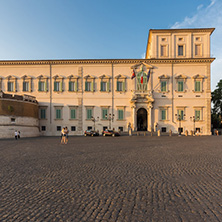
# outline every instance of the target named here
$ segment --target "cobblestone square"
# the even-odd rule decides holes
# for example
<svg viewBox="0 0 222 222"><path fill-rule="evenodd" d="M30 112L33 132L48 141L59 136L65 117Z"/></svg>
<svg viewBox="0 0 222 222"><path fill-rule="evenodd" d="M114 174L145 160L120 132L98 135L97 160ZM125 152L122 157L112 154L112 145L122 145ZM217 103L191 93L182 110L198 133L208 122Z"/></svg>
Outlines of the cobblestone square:
<svg viewBox="0 0 222 222"><path fill-rule="evenodd" d="M222 136L182 137L175 136L171 137L164 136L160 137L141 136L123 137L70 137L68 145L60 145L59 137L45 137L16 140L0 140L0 221L78 221L136 221L153 221L157 222L166 221L173 222L184 221L222 221Z"/></svg>

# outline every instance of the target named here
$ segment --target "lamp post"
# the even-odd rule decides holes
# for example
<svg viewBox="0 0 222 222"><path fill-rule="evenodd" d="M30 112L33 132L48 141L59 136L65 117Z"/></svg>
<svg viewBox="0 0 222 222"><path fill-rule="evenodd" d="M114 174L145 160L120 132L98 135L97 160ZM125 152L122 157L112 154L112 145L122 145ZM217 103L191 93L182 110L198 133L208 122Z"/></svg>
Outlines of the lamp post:
<svg viewBox="0 0 222 222"><path fill-rule="evenodd" d="M185 114L181 115L179 115L175 114L175 117L176 115L178 122L179 120L179 136L181 136L181 120L183 120L185 116Z"/></svg>
<svg viewBox="0 0 222 222"><path fill-rule="evenodd" d="M95 122L98 121L99 121L99 117L97 117L97 121L95 117L91 116L91 119L94 123L94 132L95 130Z"/></svg>
<svg viewBox="0 0 222 222"><path fill-rule="evenodd" d="M111 129L111 120L113 120L115 115L113 114L114 115L110 114L108 115L106 114L105 116L108 121L109 119L109 129Z"/></svg>
<svg viewBox="0 0 222 222"><path fill-rule="evenodd" d="M199 121L199 117L195 118L195 116L189 118L191 119L189 120L193 121L193 130L194 136L196 131L195 126L195 122L198 121Z"/></svg>

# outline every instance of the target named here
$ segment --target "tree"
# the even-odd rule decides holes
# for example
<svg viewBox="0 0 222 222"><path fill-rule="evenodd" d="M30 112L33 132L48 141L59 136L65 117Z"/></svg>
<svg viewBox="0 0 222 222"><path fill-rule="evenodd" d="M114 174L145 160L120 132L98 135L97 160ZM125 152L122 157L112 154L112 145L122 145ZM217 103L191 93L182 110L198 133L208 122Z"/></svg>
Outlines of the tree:
<svg viewBox="0 0 222 222"><path fill-rule="evenodd" d="M214 128L218 128L221 127L222 129L222 78L218 83L215 90L212 93L212 100L213 106L211 118L212 118L212 123Z"/></svg>

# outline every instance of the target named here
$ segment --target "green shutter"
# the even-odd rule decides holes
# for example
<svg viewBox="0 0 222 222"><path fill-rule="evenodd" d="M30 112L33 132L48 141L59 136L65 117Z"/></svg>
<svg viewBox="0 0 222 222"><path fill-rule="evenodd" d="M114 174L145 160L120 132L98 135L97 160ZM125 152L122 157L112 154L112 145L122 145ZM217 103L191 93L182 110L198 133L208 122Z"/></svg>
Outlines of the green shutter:
<svg viewBox="0 0 222 222"><path fill-rule="evenodd" d="M69 91L71 91L71 81L69 81Z"/></svg>
<svg viewBox="0 0 222 222"><path fill-rule="evenodd" d="M179 92L183 92L183 81L178 81L178 90Z"/></svg>
<svg viewBox="0 0 222 222"><path fill-rule="evenodd" d="M166 110L162 110L162 120L166 120Z"/></svg>
<svg viewBox="0 0 222 222"><path fill-rule="evenodd" d="M75 87L74 91L78 92L76 91L78 91L78 87L77 78L75 82L74 85L75 83Z"/></svg>
<svg viewBox="0 0 222 222"><path fill-rule="evenodd" d="M119 109L118 112L118 118L119 120L123 120L123 110Z"/></svg>
<svg viewBox="0 0 222 222"><path fill-rule="evenodd" d="M40 111L41 119L45 119L46 117L46 110L45 109L41 109Z"/></svg>
<svg viewBox="0 0 222 222"><path fill-rule="evenodd" d="M61 78L60 83L60 90L62 93L63 89L63 80Z"/></svg>
<svg viewBox="0 0 222 222"><path fill-rule="evenodd" d="M195 90L196 92L200 92L200 81L195 81Z"/></svg>
<svg viewBox="0 0 222 222"><path fill-rule="evenodd" d="M56 109L56 119L61 119L61 110L60 109Z"/></svg>
<svg viewBox="0 0 222 222"><path fill-rule="evenodd" d="M88 120L91 119L92 115L92 109L87 109L87 118Z"/></svg>
<svg viewBox="0 0 222 222"><path fill-rule="evenodd" d="M103 83L101 79L100 86L100 91L103 91L102 85Z"/></svg>
<svg viewBox="0 0 222 222"><path fill-rule="evenodd" d="M76 110L75 109L71 109L71 119L75 119L76 117Z"/></svg>
<svg viewBox="0 0 222 222"><path fill-rule="evenodd" d="M102 109L102 119L107 119L106 115L108 115L108 110L106 109Z"/></svg>
<svg viewBox="0 0 222 222"><path fill-rule="evenodd" d="M87 82L86 80L85 83L85 91L88 91Z"/></svg>
<svg viewBox="0 0 222 222"><path fill-rule="evenodd" d="M161 92L166 92L166 81L161 81Z"/></svg>
<svg viewBox="0 0 222 222"><path fill-rule="evenodd" d="M91 90L93 93L94 89L94 80L92 80L91 85Z"/></svg>
<svg viewBox="0 0 222 222"><path fill-rule="evenodd" d="M124 79L122 83L123 85L123 92L125 92L126 79L125 81Z"/></svg>
<svg viewBox="0 0 222 222"><path fill-rule="evenodd" d="M108 79L107 84L107 92L111 91L110 90L109 87L110 89L110 83Z"/></svg>
<svg viewBox="0 0 222 222"><path fill-rule="evenodd" d="M54 83L54 91L57 91L56 82L55 80Z"/></svg>
<svg viewBox="0 0 222 222"><path fill-rule="evenodd" d="M48 90L48 82L49 81L45 80L44 84L45 90L44 88L45 92Z"/></svg>
<svg viewBox="0 0 222 222"><path fill-rule="evenodd" d="M38 86L38 91L41 91L41 81L39 79Z"/></svg>
<svg viewBox="0 0 222 222"><path fill-rule="evenodd" d="M195 120L200 120L200 110L195 110Z"/></svg>

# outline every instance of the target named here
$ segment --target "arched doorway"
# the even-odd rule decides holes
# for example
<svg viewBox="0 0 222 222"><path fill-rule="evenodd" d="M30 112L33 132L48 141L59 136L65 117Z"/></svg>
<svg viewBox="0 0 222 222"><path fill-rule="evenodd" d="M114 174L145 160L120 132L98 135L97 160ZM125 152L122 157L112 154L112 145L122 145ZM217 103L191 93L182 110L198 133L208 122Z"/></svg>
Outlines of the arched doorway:
<svg viewBox="0 0 222 222"><path fill-rule="evenodd" d="M147 131L147 110L143 108L140 108L137 112L137 131Z"/></svg>

